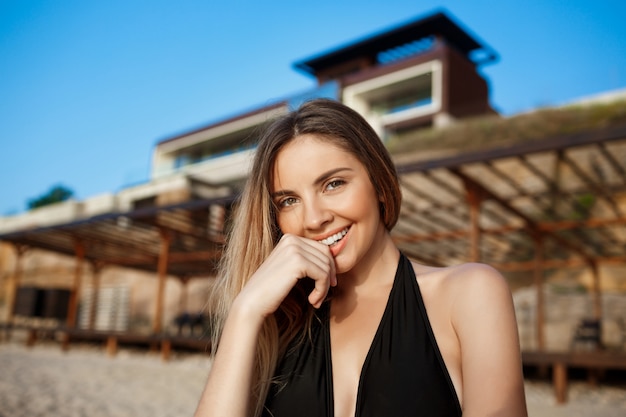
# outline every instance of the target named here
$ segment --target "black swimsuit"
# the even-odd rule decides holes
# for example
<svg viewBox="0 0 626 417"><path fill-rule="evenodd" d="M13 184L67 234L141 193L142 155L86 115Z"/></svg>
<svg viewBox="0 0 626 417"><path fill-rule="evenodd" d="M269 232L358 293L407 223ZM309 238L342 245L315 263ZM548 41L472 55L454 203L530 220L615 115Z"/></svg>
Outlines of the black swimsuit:
<svg viewBox="0 0 626 417"><path fill-rule="evenodd" d="M461 416L462 412L455 390L434 337L411 263L405 256L401 255L395 278L384 313L362 368L356 402L355 417ZM266 401L264 416L285 417L334 417L333 383L328 313L330 303L325 303L317 313L319 320L314 320L311 337L294 349L290 349L279 364L276 373L277 384L273 384Z"/></svg>

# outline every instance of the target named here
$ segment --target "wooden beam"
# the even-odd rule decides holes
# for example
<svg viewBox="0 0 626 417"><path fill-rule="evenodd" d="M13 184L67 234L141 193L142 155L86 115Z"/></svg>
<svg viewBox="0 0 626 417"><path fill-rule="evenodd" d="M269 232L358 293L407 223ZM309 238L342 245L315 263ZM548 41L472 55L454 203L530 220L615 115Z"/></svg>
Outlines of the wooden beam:
<svg viewBox="0 0 626 417"><path fill-rule="evenodd" d="M622 181L626 182L626 172L624 169L607 148L607 144L603 143L599 143L599 150L601 155L608 161L610 165L617 174L621 177Z"/></svg>
<svg viewBox="0 0 626 417"><path fill-rule="evenodd" d="M428 241L455 240L465 238L470 235L470 231L466 229L461 230L457 230L442 232L434 232L426 234L419 234L415 233L409 234L394 234L393 236L394 240L398 243L416 243Z"/></svg>
<svg viewBox="0 0 626 417"><path fill-rule="evenodd" d="M138 257L136 256L131 258L129 257L107 257L99 258L108 264L117 265L124 267L133 267L143 265L151 265L158 264L158 256L146 256ZM154 267L152 269L154 272Z"/></svg>
<svg viewBox="0 0 626 417"><path fill-rule="evenodd" d="M198 250L191 252L169 252L169 264L182 263L197 261L210 261L219 258L222 252L221 249L216 249L212 250ZM127 267L137 267L143 265L156 263L158 266L159 257L146 257L124 258L106 258L106 263Z"/></svg>
<svg viewBox="0 0 626 417"><path fill-rule="evenodd" d="M619 206L614 200L611 192L607 190L605 185L600 182L596 182L591 179L578 164L565 153L563 153L561 159L569 166L576 176L581 180L598 195L602 195L613 211L616 217L620 217L623 215Z"/></svg>
<svg viewBox="0 0 626 417"><path fill-rule="evenodd" d="M608 218L602 219L598 218L594 218L583 220L565 220L537 222L536 227L541 232L555 232L567 230L586 228L598 228L612 226L626 225L626 217L620 218ZM398 242L414 242L448 240L464 238L470 235L470 231L466 229L460 229L448 231L435 232L424 234L420 233L404 234L394 234L394 238ZM482 235L499 235L517 232L527 233L529 229L524 225L506 225L498 227L481 228Z"/></svg>
<svg viewBox="0 0 626 417"><path fill-rule="evenodd" d="M408 257L419 262L429 266L443 267L447 266L444 263L437 259L433 258L424 257L423 255L419 254L412 253L410 250L403 249L403 253Z"/></svg>
<svg viewBox="0 0 626 417"><path fill-rule="evenodd" d="M584 268L590 264L587 260L579 258L571 258L569 259L554 259L550 260L544 259L543 264L545 269L581 268ZM530 261L514 262L506 262L502 263L492 262L489 264L498 270L510 272L530 271L534 270L535 260ZM626 263L626 256L620 257L599 257L594 260L602 264L622 265Z"/></svg>
<svg viewBox="0 0 626 417"><path fill-rule="evenodd" d="M218 249L213 250L209 250L189 252L184 252L170 253L169 257L170 263L183 263L195 261L211 261L219 258L222 254L222 250Z"/></svg>
<svg viewBox="0 0 626 417"><path fill-rule="evenodd" d="M538 224L539 230L548 232L586 228L596 228L612 226L626 225L626 217L620 217L616 218L592 218L584 220L564 220L548 222L542 222Z"/></svg>
<svg viewBox="0 0 626 417"><path fill-rule="evenodd" d="M464 173L459 169L454 168L449 170L464 181L472 182L474 185L481 193L485 199L493 200L503 208L525 222L531 234L535 234L541 232L538 228L536 222L531 218L516 208L512 206L506 201L480 184ZM570 241L550 232L548 236L564 247L567 248L580 255L589 261L591 261L591 257L584 249L579 247Z"/></svg>

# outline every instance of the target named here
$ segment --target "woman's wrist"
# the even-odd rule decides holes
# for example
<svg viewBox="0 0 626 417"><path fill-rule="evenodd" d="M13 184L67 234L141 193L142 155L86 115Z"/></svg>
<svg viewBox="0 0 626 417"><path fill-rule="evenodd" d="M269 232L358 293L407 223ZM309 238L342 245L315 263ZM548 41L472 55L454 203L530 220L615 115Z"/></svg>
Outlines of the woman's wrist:
<svg viewBox="0 0 626 417"><path fill-rule="evenodd" d="M253 306L242 297L236 297L229 312L229 319L233 319L235 322L255 327L260 329L264 321L265 317L253 308Z"/></svg>

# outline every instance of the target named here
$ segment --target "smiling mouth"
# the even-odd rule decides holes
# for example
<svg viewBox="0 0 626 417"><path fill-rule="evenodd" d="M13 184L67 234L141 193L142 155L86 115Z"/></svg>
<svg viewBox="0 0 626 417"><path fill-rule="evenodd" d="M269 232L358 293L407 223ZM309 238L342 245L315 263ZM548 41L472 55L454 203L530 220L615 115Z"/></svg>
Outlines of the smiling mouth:
<svg viewBox="0 0 626 417"><path fill-rule="evenodd" d="M348 230L348 228L346 228L341 231L333 235L319 241L319 242L324 244L328 246L332 246L338 242L347 234Z"/></svg>

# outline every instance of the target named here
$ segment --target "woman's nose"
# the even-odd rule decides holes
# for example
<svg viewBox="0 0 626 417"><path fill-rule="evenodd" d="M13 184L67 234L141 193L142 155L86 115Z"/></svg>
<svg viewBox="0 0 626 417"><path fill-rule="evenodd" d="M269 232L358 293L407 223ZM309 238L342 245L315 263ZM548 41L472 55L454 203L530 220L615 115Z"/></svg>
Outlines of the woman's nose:
<svg viewBox="0 0 626 417"><path fill-rule="evenodd" d="M316 199L310 201L305 204L304 217L304 224L305 228L312 230L316 230L322 228L324 225L332 220L332 212L320 201Z"/></svg>

